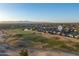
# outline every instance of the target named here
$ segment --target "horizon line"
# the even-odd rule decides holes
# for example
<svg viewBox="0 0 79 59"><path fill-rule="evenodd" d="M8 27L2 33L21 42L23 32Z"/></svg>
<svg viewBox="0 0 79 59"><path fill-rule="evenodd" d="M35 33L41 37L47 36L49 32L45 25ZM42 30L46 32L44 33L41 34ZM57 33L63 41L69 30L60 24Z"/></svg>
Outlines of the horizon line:
<svg viewBox="0 0 79 59"><path fill-rule="evenodd" d="M2 23L6 22L4 23L9 22L21 22L19 23L24 22L30 22L33 23L31 22L36 23L79 23L79 22L56 22L50 21L52 22L48 21L31 21L19 20L21 21L15 20L17 21L0 21L0 23Z"/></svg>

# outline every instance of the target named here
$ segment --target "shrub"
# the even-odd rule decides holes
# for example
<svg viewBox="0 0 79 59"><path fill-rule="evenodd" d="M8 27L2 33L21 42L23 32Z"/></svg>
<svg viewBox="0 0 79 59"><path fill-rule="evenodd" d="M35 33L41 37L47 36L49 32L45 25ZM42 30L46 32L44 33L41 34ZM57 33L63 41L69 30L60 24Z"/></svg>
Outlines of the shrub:
<svg viewBox="0 0 79 59"><path fill-rule="evenodd" d="M15 34L13 35L11 36L13 37L22 37L22 34Z"/></svg>
<svg viewBox="0 0 79 59"><path fill-rule="evenodd" d="M19 54L21 55L19 56L28 56L28 50L24 48L22 49L21 49Z"/></svg>
<svg viewBox="0 0 79 59"><path fill-rule="evenodd" d="M52 37L53 39L58 40L61 38L57 36L54 37Z"/></svg>

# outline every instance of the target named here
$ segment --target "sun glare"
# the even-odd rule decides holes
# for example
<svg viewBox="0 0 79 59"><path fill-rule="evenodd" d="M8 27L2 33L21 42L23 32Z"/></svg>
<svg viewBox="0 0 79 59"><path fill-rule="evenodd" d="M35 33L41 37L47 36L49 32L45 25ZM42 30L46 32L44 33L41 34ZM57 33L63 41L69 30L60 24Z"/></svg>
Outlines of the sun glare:
<svg viewBox="0 0 79 59"><path fill-rule="evenodd" d="M9 21L5 18L7 18L7 12L1 10L0 13L0 21Z"/></svg>

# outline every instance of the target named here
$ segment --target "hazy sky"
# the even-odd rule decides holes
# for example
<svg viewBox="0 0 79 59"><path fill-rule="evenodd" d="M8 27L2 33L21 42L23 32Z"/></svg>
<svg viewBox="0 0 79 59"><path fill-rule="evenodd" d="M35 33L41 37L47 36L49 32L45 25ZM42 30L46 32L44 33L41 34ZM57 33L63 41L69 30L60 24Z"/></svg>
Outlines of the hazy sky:
<svg viewBox="0 0 79 59"><path fill-rule="evenodd" d="M37 4L39 3L35 4L26 4L28 3L22 4L1 4L0 2L0 21L5 20L3 21L10 20L8 21L19 20L34 21L38 21L53 22L79 22L79 4L55 4L51 3L47 4L43 3L45 4L39 4L41 3Z"/></svg>

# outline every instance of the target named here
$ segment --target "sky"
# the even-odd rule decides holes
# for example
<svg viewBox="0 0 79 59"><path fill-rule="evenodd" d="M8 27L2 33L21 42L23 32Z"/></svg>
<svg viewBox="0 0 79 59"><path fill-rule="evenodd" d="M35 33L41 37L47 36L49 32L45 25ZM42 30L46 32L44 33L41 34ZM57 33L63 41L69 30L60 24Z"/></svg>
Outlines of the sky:
<svg viewBox="0 0 79 59"><path fill-rule="evenodd" d="M32 21L36 22L34 21L39 22L79 22L79 4L77 3L71 4L73 3L67 4L69 3L12 3L14 4L10 3L0 3L0 21Z"/></svg>

